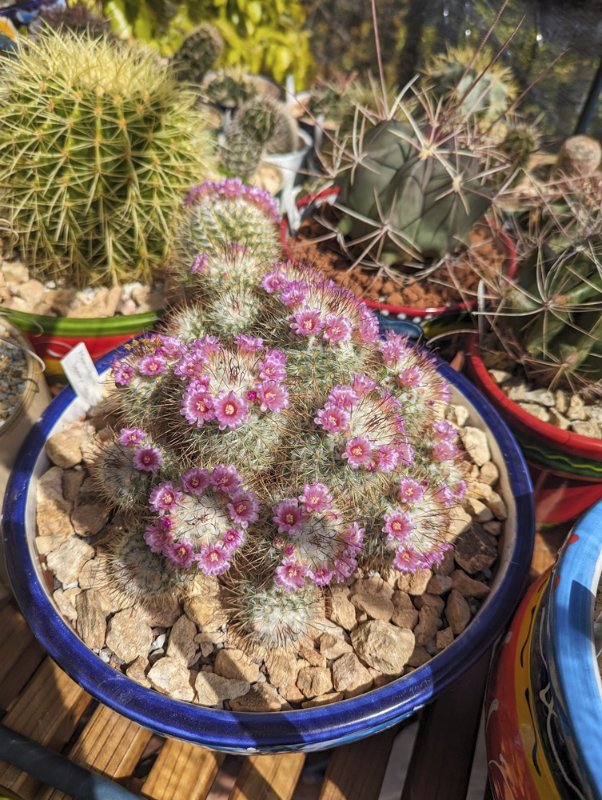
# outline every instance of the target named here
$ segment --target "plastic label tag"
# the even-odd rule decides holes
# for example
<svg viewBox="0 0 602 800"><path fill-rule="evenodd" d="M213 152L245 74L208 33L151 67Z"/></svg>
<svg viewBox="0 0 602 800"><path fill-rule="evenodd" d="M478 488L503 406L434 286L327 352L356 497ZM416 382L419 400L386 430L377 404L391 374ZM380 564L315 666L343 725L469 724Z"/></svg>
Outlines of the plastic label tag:
<svg viewBox="0 0 602 800"><path fill-rule="evenodd" d="M79 397L92 407L102 399L102 389L98 372L93 362L85 343L80 342L65 356L59 361L72 388Z"/></svg>

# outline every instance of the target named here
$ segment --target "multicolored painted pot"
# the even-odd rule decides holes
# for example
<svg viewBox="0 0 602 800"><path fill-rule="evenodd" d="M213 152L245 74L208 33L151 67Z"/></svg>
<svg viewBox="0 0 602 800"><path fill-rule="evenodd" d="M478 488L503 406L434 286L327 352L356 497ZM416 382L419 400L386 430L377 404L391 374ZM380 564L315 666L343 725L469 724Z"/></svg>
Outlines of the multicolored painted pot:
<svg viewBox="0 0 602 800"><path fill-rule="evenodd" d="M87 318L56 317L16 311L5 309L6 317L15 325L26 334L36 353L46 364L46 374L49 379L63 377L60 361L77 343L84 342L94 361L135 336L153 327L159 319L158 313L153 311L126 316Z"/></svg>
<svg viewBox="0 0 602 800"><path fill-rule="evenodd" d="M364 299L366 305L377 312L380 318L395 320L410 321L421 325L427 337L438 335L453 328L458 319L467 311L474 307L477 300L459 303L454 305L425 308L420 308L409 306L400 306ZM313 209L318 208L322 205L333 204L338 194L338 189L330 188L316 194L303 196L297 202L297 209L302 214L311 214ZM495 234L505 245L508 254L505 272L510 276L514 275L517 267L516 248L510 237L500 228ZM281 242L286 253L290 256L287 244L290 233L289 220L285 216L281 223ZM381 328L388 328L386 322Z"/></svg>
<svg viewBox="0 0 602 800"><path fill-rule="evenodd" d="M594 641L594 605L602 574L602 503L598 503L578 522L568 538L555 566L533 584L520 606L501 647L488 689L486 705L486 733L490 784L495 800L602 800L602 686Z"/></svg>
<svg viewBox="0 0 602 800"><path fill-rule="evenodd" d="M532 469L536 497L537 521L540 526L556 526L573 520L602 498L602 440L584 436L564 430L536 418L507 397L491 377L479 353L478 338L474 336L470 338L467 357L467 372L470 377L509 424L521 447Z"/></svg>
<svg viewBox="0 0 602 800"><path fill-rule="evenodd" d="M481 656L503 630L524 587L531 558L534 535L532 489L526 464L508 429L492 407L468 381L443 362L437 367L450 383L456 402L462 402L469 412L469 424L485 429L492 455L500 470L500 489L508 508L498 569L486 601L465 631L437 656L408 675L362 695L323 707L270 713L241 713L212 709L172 699L139 685L108 665L87 648L61 616L46 588L34 543L37 479L49 466L45 451L45 440L71 420L81 417L86 409L68 387L57 396L23 446L8 486L3 512L8 573L17 600L36 637L56 661L93 696L120 713L157 732L220 750L238 753L320 750L357 740L387 728L415 712L448 687ZM98 368L105 371L118 352L103 358Z"/></svg>

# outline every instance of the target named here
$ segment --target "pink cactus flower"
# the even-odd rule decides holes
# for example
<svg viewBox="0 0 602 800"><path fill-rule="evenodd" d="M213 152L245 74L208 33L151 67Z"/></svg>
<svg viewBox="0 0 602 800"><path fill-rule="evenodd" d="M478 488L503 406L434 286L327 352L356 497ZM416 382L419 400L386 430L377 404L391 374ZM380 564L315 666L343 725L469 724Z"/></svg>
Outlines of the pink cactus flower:
<svg viewBox="0 0 602 800"><path fill-rule="evenodd" d="M111 374L116 384L122 386L128 386L131 382L134 376L134 368L124 360L116 360L112 363L111 370Z"/></svg>
<svg viewBox="0 0 602 800"><path fill-rule="evenodd" d="M242 484L242 479L235 467L232 465L217 465L211 474L210 481L212 487L231 496L238 491Z"/></svg>
<svg viewBox="0 0 602 800"><path fill-rule="evenodd" d="M358 401L359 397L355 390L351 386L343 385L337 385L330 391L328 399L330 404L334 405L347 411L351 410L354 404Z"/></svg>
<svg viewBox="0 0 602 800"><path fill-rule="evenodd" d="M325 407L317 412L314 422L319 425L325 430L331 433L344 433L348 430L350 419L348 412L341 408L328 402Z"/></svg>
<svg viewBox="0 0 602 800"><path fill-rule="evenodd" d="M383 445L377 449L377 467L378 471L387 473L395 470L399 462L399 456L398 449L392 445Z"/></svg>
<svg viewBox="0 0 602 800"><path fill-rule="evenodd" d="M235 495L231 497L231 501L227 506L231 519L246 529L249 523L257 520L259 515L259 503L255 494L249 491L240 490Z"/></svg>
<svg viewBox="0 0 602 800"><path fill-rule="evenodd" d="M173 539L170 527L163 524L163 520L160 520L146 527L144 535L144 541L152 552L156 554L161 554L173 541Z"/></svg>
<svg viewBox="0 0 602 800"><path fill-rule="evenodd" d="M133 428L123 428L121 429L117 440L120 445L127 446L133 446L140 443L147 438L147 434L140 428L135 427Z"/></svg>
<svg viewBox="0 0 602 800"><path fill-rule="evenodd" d="M334 570L324 565L320 565L313 568L309 569L309 578L315 585L324 586L330 584L334 576Z"/></svg>
<svg viewBox="0 0 602 800"><path fill-rule="evenodd" d="M147 354L140 359L137 365L138 371L140 374L148 377L153 377L164 373L167 368L167 361L165 357L155 354Z"/></svg>
<svg viewBox="0 0 602 800"><path fill-rule="evenodd" d="M272 350L267 353L265 357L258 365L259 375L262 380L271 380L279 382L286 378L286 371L285 366L286 356L280 351L276 350Z"/></svg>
<svg viewBox="0 0 602 800"><path fill-rule="evenodd" d="M399 373L398 378L400 385L406 388L416 388L422 385L422 382L424 378L424 370L423 370L416 366L411 366L404 369Z"/></svg>
<svg viewBox="0 0 602 800"><path fill-rule="evenodd" d="M309 292L309 287L306 282L298 280L291 280L286 283L279 295L279 299L288 307L294 308L293 307L301 305L305 300Z"/></svg>
<svg viewBox="0 0 602 800"><path fill-rule="evenodd" d="M403 547L398 549L393 560L393 565L395 569L403 573L411 573L423 568L424 562L423 556L412 549Z"/></svg>
<svg viewBox="0 0 602 800"><path fill-rule="evenodd" d="M260 402L260 408L263 412L268 410L277 413L289 406L289 397L287 389L283 384L272 381L266 381L259 387L258 394L258 398Z"/></svg>
<svg viewBox="0 0 602 800"><path fill-rule="evenodd" d="M414 525L409 514L398 508L388 512L384 515L385 524L382 530L388 534L391 538L402 542L411 532L414 528Z"/></svg>
<svg viewBox="0 0 602 800"><path fill-rule="evenodd" d="M184 490L194 495L199 495L210 485L210 474L208 470L199 468L191 468L184 473L181 477L180 482Z"/></svg>
<svg viewBox="0 0 602 800"><path fill-rule="evenodd" d="M229 557L231 552L223 546L221 542L209 545L203 545L196 559L199 566L204 573L210 575L219 575L226 571L230 565Z"/></svg>
<svg viewBox="0 0 602 800"><path fill-rule="evenodd" d="M239 334L235 339L238 349L242 353L253 354L263 347L263 340L259 337L255 337L243 334Z"/></svg>
<svg viewBox="0 0 602 800"><path fill-rule="evenodd" d="M399 493L400 500L407 505L412 505L420 502L424 497L424 486L418 481L412 478L403 477L400 482Z"/></svg>
<svg viewBox="0 0 602 800"><path fill-rule="evenodd" d="M197 274L203 272L207 264L208 260L208 253L198 253L194 258L191 266L190 273Z"/></svg>
<svg viewBox="0 0 602 800"><path fill-rule="evenodd" d="M229 527L223 535L222 540L223 546L225 550L231 553L236 549L242 545L245 535L243 530Z"/></svg>
<svg viewBox="0 0 602 800"><path fill-rule="evenodd" d="M297 334L307 336L317 335L323 329L323 322L320 316L319 310L315 309L303 309L295 313L292 317L290 326Z"/></svg>
<svg viewBox="0 0 602 800"><path fill-rule="evenodd" d="M456 443L445 439L436 443L433 447L431 452L434 459L439 462L450 461L457 457L459 451Z"/></svg>
<svg viewBox="0 0 602 800"><path fill-rule="evenodd" d="M179 541L168 544L163 548L163 553L170 563L177 568L184 569L188 569L195 560L195 552L192 543L186 539L180 539Z"/></svg>
<svg viewBox="0 0 602 800"><path fill-rule="evenodd" d="M343 454L343 458L347 459L349 466L354 469L371 466L373 453L372 448L368 440L364 437L355 437L348 441Z"/></svg>
<svg viewBox="0 0 602 800"><path fill-rule="evenodd" d="M330 342L335 343L348 341L352 338L353 328L351 323L345 316L341 315L330 314L325 317L324 321L323 338Z"/></svg>
<svg viewBox="0 0 602 800"><path fill-rule="evenodd" d="M222 391L214 401L214 406L215 416L218 421L220 430L224 430L228 428L232 430L238 428L247 420L249 412L248 406L245 400L232 391L228 392Z"/></svg>
<svg viewBox="0 0 602 800"><path fill-rule="evenodd" d="M264 275L261 282L262 287L270 294L278 293L287 285L287 279L283 272L277 270Z"/></svg>
<svg viewBox="0 0 602 800"><path fill-rule="evenodd" d="M194 385L190 385L183 394L180 412L185 418L189 424L194 425L198 428L204 427L205 422L213 420L216 416L212 398L207 393L204 389L199 389Z"/></svg>
<svg viewBox="0 0 602 800"><path fill-rule="evenodd" d="M360 398L365 396L376 387L376 381L364 373L359 373L353 376L352 387L353 389Z"/></svg>
<svg viewBox="0 0 602 800"><path fill-rule="evenodd" d="M151 472L155 472L160 469L164 462L163 456L158 448L153 446L146 446L144 447L136 447L132 458L132 462L135 468L142 471Z"/></svg>
<svg viewBox="0 0 602 800"><path fill-rule="evenodd" d="M300 528L303 522L305 515L303 508L299 507L299 502L297 498L292 498L281 501L273 507L274 513L273 522L277 524L279 533L296 533Z"/></svg>
<svg viewBox="0 0 602 800"><path fill-rule="evenodd" d="M181 497L181 493L175 488L171 482L164 482L155 487L152 491L149 497L149 506L160 514L167 513L177 506L178 502Z"/></svg>
<svg viewBox="0 0 602 800"><path fill-rule="evenodd" d="M311 513L320 513L332 507L333 499L327 486L323 483L305 484L303 493L299 497L299 501L304 505L306 510Z"/></svg>
<svg viewBox="0 0 602 800"><path fill-rule="evenodd" d="M278 585L289 590L294 590L302 588L305 584L305 578L307 574L307 567L296 563L293 561L286 559L276 568L274 582Z"/></svg>

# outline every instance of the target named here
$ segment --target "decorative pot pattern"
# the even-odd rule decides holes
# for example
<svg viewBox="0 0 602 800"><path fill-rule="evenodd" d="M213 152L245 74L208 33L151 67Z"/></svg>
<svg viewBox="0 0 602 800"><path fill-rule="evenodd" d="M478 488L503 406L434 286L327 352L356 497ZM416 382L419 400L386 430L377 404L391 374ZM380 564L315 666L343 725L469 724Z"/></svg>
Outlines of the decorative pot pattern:
<svg viewBox="0 0 602 800"><path fill-rule="evenodd" d="M7 318L25 333L37 354L46 363L46 373L49 378L59 378L64 375L59 361L78 343L84 342L94 362L135 336L153 327L160 316L154 311L125 316L89 318L59 317L14 311L6 309Z"/></svg>
<svg viewBox="0 0 602 800"><path fill-rule="evenodd" d="M493 457L501 469L501 490L507 504L509 514L500 564L490 595L469 627L448 648L411 674L362 695L329 705L302 710L252 714L211 709L171 699L137 684L103 662L87 648L63 620L45 589L34 542L36 478L46 470L45 440L64 423L83 416L85 408L67 387L54 401L21 450L8 490L4 508L6 549L10 579L21 608L39 641L69 674L100 701L141 724L163 734L191 741L215 749L238 753L321 750L366 737L391 726L410 715L450 685L491 645L511 614L525 582L534 543L532 490L526 466L508 429L491 406L468 381L442 362L438 368L452 386L457 398L466 402L472 423L486 428ZM115 353L102 360L98 367L106 370Z"/></svg>
<svg viewBox="0 0 602 800"><path fill-rule="evenodd" d="M598 503L580 520L567 540L555 567L540 577L522 601L498 654L496 667L491 677L486 704L486 732L490 783L495 800L565 800L602 800L602 688L593 639L593 618L595 597L602 572L602 503Z"/></svg>

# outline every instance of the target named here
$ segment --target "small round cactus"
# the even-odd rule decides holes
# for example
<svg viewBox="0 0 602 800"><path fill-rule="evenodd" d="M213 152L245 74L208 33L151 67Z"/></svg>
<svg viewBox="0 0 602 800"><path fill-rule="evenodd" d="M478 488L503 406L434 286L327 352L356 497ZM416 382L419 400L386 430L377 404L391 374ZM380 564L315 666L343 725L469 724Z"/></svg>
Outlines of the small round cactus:
<svg viewBox="0 0 602 800"><path fill-rule="evenodd" d="M186 35L178 50L172 60L178 79L200 86L203 82L207 73L214 65L223 51L224 43L219 31L212 25L208 23L203 23Z"/></svg>
<svg viewBox="0 0 602 800"><path fill-rule="evenodd" d="M118 418L123 426L113 447L134 449L147 442L160 449L165 464L140 485L140 501L129 505L144 522L146 545L171 571L218 576L224 587L231 632L250 647L280 646L306 633L314 623L324 586L347 581L359 566L407 572L437 564L449 547L452 512L464 493L462 454L455 427L443 418L451 391L429 358L396 333L380 341L376 319L358 299L306 266L276 260L257 262L238 252L239 230L223 232L215 249L220 214L231 224L227 181L196 192L204 213L196 220L206 248L191 261L186 305L167 320L164 332L139 339L113 367ZM219 324L218 298L237 308L235 325ZM235 182L235 203L248 191ZM200 220L211 219L208 236ZM104 489L108 496L114 489L114 481ZM97 475L104 475L101 456Z"/></svg>
<svg viewBox="0 0 602 800"><path fill-rule="evenodd" d="M557 170L569 176L583 176L592 175L598 168L602 159L602 148L599 141L592 137L584 135L578 135L567 138L564 142L558 154L556 165Z"/></svg>

